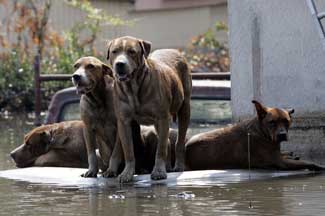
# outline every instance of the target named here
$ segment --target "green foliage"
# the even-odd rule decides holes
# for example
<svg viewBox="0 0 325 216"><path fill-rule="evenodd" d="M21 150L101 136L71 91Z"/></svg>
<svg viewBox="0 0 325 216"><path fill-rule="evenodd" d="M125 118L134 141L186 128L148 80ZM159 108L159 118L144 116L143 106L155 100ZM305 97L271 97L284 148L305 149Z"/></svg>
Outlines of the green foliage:
<svg viewBox="0 0 325 216"><path fill-rule="evenodd" d="M1 56L2 63L0 65L0 105L1 109L18 110L24 109L31 111L27 108L31 108L31 105L33 97L33 69L29 62L25 58L21 58L20 50L12 50L12 51Z"/></svg>
<svg viewBox="0 0 325 216"><path fill-rule="evenodd" d="M182 51L184 55L187 59L193 72L228 72L230 68L229 50L226 44L221 42L216 38L215 33L221 31L228 31L227 25L221 22L216 22L214 29L209 29L204 33L193 38L190 44Z"/></svg>

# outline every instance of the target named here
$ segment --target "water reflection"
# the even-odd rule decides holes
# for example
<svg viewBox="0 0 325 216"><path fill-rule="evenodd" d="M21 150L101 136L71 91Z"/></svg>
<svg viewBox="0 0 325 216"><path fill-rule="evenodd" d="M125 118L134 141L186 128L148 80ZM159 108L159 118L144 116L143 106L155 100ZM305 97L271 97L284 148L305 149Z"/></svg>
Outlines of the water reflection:
<svg viewBox="0 0 325 216"><path fill-rule="evenodd" d="M162 185L151 187L112 187L104 190L94 189L59 188L43 185L33 185L20 182L14 182L1 179L0 184L2 207L3 212L21 214L33 215L37 214L56 215L60 214L69 215L141 215L152 215L156 214L165 215L320 215L325 210L322 204L325 196L323 191L325 176L318 176L316 177L310 177L264 181L230 184L221 187L217 186L195 187L175 187L169 188ZM190 191L196 196L191 199L185 199L174 196L184 191ZM112 194L123 194L124 198L112 198ZM249 202L251 199L253 208L249 209Z"/></svg>

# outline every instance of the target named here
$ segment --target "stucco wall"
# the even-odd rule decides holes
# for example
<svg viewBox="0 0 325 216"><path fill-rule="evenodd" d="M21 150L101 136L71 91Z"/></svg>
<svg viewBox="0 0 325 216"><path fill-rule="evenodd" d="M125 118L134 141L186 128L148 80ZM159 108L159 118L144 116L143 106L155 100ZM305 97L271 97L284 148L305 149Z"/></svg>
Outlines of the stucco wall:
<svg viewBox="0 0 325 216"><path fill-rule="evenodd" d="M253 107L250 102L253 98L259 100L271 106L292 107L296 109L298 115L304 115L312 113L325 111L325 52L322 48L318 32L309 10L304 0L274 0L270 1L266 0L229 0L230 47L231 59L232 85L232 106L234 119L238 119L253 114ZM325 8L325 1L315 1L320 8Z"/></svg>
<svg viewBox="0 0 325 216"><path fill-rule="evenodd" d="M130 27L123 27L113 28L107 25L102 27L103 31L96 42L96 46L100 52L105 50L105 41L119 36L130 35L145 39L151 41L154 49L161 48L180 48L185 46L190 42L191 38L206 31L209 27L213 27L216 21L220 21L227 22L227 4L207 5L199 7L181 8L158 10L149 10L137 11L134 4L127 1L109 1L92 1L95 7L102 9L109 14L117 15L128 20L135 20L134 25ZM50 16L50 24L59 32L63 32L70 29L76 22L82 21L85 14L77 9L68 6L62 1L53 0ZM227 33L222 33L217 36L222 41L227 41ZM2 12L0 7L0 20L3 20L7 13Z"/></svg>
<svg viewBox="0 0 325 216"><path fill-rule="evenodd" d="M325 140L324 136L325 120L325 50L323 50L317 27L312 19L310 11L304 0L228 0L228 7L230 33L229 38L231 60L232 102L233 117L235 121L254 115L254 108L251 102L252 98L258 100L269 106L284 107L290 107L296 110L290 135L291 141L283 144L284 150L291 150L301 154L304 158L321 160L325 158ZM315 1L318 9L325 11L325 1Z"/></svg>

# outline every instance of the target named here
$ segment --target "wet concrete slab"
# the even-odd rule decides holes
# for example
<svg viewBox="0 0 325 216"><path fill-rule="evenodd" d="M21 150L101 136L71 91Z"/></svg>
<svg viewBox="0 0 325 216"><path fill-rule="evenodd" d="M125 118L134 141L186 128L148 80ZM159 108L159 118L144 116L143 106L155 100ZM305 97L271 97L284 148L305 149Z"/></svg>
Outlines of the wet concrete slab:
<svg viewBox="0 0 325 216"><path fill-rule="evenodd" d="M126 185L143 186L148 186L161 184L169 186L173 186L208 185L222 185L232 183L236 183L272 179L305 176L315 175L315 172L305 170L299 171L278 171L252 170L249 174L249 170L208 170L204 171L188 171L184 172L168 173L168 179L155 181L150 179L150 175L135 175L133 183L129 183ZM45 167L32 167L30 168L16 169L0 171L0 177L17 181L23 181L36 184L56 185L66 187L81 187L79 188L96 187L100 188L104 187L117 186L119 185L117 178L104 178L100 176L97 178L84 178L80 175L85 172L87 169L71 168Z"/></svg>

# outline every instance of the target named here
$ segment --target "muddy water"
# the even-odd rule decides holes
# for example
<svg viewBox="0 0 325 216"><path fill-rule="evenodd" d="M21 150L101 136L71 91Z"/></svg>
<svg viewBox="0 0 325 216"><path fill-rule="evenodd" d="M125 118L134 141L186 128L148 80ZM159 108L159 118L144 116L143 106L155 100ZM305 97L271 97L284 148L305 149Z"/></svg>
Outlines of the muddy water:
<svg viewBox="0 0 325 216"><path fill-rule="evenodd" d="M0 215L174 215L295 215L323 215L325 211L324 201L325 197L325 175L319 175L311 177L295 177L252 182L238 183L221 185L217 184L168 187L164 185L149 187L135 187L131 186L123 187L114 187L102 189L95 188L61 187L50 185L34 184L4 179L0 178ZM22 142L23 134L31 128L31 120L22 116L14 116L16 117L0 118L0 170L9 169L15 167L8 155L9 151ZM187 196L179 195L187 190ZM206 127L210 125L196 127L199 128ZM252 207L248 207L251 201Z"/></svg>

